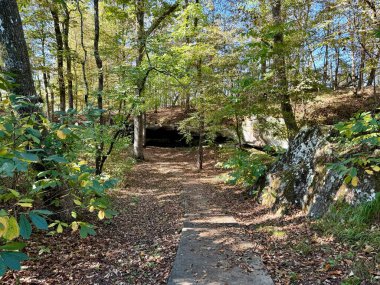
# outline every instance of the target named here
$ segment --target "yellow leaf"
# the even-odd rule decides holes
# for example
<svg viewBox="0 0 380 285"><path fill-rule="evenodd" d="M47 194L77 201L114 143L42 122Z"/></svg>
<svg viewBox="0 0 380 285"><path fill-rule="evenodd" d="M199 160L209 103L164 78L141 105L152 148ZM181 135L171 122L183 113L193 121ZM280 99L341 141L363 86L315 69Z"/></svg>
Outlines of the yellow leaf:
<svg viewBox="0 0 380 285"><path fill-rule="evenodd" d="M90 181L86 180L82 180L80 183L81 187L85 187L90 184Z"/></svg>
<svg viewBox="0 0 380 285"><path fill-rule="evenodd" d="M380 167L376 165L372 166L372 168L375 172L379 172L380 171Z"/></svg>
<svg viewBox="0 0 380 285"><path fill-rule="evenodd" d="M94 206L90 206L89 209L90 212L93 212L95 210Z"/></svg>
<svg viewBox="0 0 380 285"><path fill-rule="evenodd" d="M0 151L0 155L2 156L8 153L8 150L5 148L1 148Z"/></svg>
<svg viewBox="0 0 380 285"><path fill-rule="evenodd" d="M66 139L66 135L62 130L58 130L57 132L57 136L61 139L63 140Z"/></svg>
<svg viewBox="0 0 380 285"><path fill-rule="evenodd" d="M0 237L1 237L7 232L8 226L8 222L9 218L7 217L0 217Z"/></svg>
<svg viewBox="0 0 380 285"><path fill-rule="evenodd" d="M77 222L73 222L71 225L71 227L74 232L78 230L79 226Z"/></svg>
<svg viewBox="0 0 380 285"><path fill-rule="evenodd" d="M15 217L10 217L8 221L8 226L7 230L3 236L6 240L12 240L18 237L19 235L19 226Z"/></svg>
<svg viewBox="0 0 380 285"><path fill-rule="evenodd" d="M82 160L78 162L78 165L83 165L87 164L87 162L83 160Z"/></svg>
<svg viewBox="0 0 380 285"><path fill-rule="evenodd" d="M102 220L105 218L105 212L102 210L101 209L98 213L98 217L101 221Z"/></svg>
<svg viewBox="0 0 380 285"><path fill-rule="evenodd" d="M63 232L63 228L61 224L58 224L57 229L57 233L62 233Z"/></svg>
<svg viewBox="0 0 380 285"><path fill-rule="evenodd" d="M356 187L358 184L359 180L357 176L356 176L352 178L351 182L352 186Z"/></svg>
<svg viewBox="0 0 380 285"><path fill-rule="evenodd" d="M2 103L4 105L10 105L11 103L9 99L5 99L7 100L3 100Z"/></svg>
<svg viewBox="0 0 380 285"><path fill-rule="evenodd" d="M76 205L80 206L82 204L80 200L76 199L73 201Z"/></svg>
<svg viewBox="0 0 380 285"><path fill-rule="evenodd" d="M366 171L365 169L365 172L371 175L374 173L372 170L367 169Z"/></svg>
<svg viewBox="0 0 380 285"><path fill-rule="evenodd" d="M26 202L20 202L16 204L18 205L25 208L32 208L33 207L32 203Z"/></svg>

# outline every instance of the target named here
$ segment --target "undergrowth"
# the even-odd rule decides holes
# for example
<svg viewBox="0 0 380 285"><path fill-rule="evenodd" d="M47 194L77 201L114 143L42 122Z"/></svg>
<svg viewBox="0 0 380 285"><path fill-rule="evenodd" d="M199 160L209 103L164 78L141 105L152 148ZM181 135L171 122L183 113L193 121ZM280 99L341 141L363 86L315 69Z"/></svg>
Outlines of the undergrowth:
<svg viewBox="0 0 380 285"><path fill-rule="evenodd" d="M241 150L239 149L234 151L227 161L224 162L221 166L225 169L232 170L224 178L223 176L224 181L229 184L242 186L247 188L250 188L258 182L260 178L264 177L269 167L275 160L275 158L267 153L254 150L253 151ZM255 197L259 191L253 189L250 194Z"/></svg>
<svg viewBox="0 0 380 285"><path fill-rule="evenodd" d="M374 200L359 205L354 207L344 202L338 202L333 205L328 213L321 220L316 223L316 227L321 230L326 234L331 234L340 240L359 247L368 246L379 249L380 247L380 193L377 193Z"/></svg>

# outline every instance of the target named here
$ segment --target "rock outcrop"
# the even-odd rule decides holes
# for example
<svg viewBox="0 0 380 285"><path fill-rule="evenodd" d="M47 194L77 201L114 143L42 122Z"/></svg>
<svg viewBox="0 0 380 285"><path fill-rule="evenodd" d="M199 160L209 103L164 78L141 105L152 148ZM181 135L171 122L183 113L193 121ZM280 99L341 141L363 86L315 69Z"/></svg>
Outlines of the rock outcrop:
<svg viewBox="0 0 380 285"><path fill-rule="evenodd" d="M284 149L288 149L288 142L286 138L285 124L283 120L284 119L280 119L272 117L260 118L256 116L253 116L245 118L242 124L242 128L243 138L245 143L254 147L261 148L266 145L278 148L279 147Z"/></svg>
<svg viewBox="0 0 380 285"><path fill-rule="evenodd" d="M334 142L334 130L330 127L323 128L317 127L304 127L291 142L287 151L275 164L266 176L266 185L263 191L262 199L264 203L271 204L275 210L283 213L289 208L294 206L303 210L311 217L316 218L320 217L326 212L333 201L339 199L343 199L352 204L360 203L374 199L376 192L380 192L380 178L378 174L370 175L360 170L358 174L360 182L357 187L344 184L344 177L339 173L329 168L327 164L338 161L338 153L339 147L338 143Z"/></svg>

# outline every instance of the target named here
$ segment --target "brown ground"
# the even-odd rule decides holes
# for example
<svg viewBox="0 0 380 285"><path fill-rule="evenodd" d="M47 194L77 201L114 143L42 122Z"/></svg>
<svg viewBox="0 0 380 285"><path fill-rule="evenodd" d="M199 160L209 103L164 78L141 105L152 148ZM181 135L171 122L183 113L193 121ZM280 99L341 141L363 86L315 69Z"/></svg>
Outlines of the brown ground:
<svg viewBox="0 0 380 285"><path fill-rule="evenodd" d="M339 243L331 237L325 237L311 228L311 223L301 215L295 214L281 219L271 214L267 208L255 204L236 188L222 184L218 179L222 171L214 168L216 155L211 151L207 151L205 170L199 174L191 167L195 165L194 153L187 149L147 148L146 153L147 161L139 164L127 175L125 188L114 192L115 207L119 213L117 217L105 223L98 223L97 236L80 240L77 234L66 233L53 237L47 237L41 234L33 237L28 246L30 261L24 263L24 270L10 273L0 280L0 284L68 284L72 285L103 284L134 284L149 285L166 284L176 252L182 225L183 209L183 199L182 190L183 184L202 181L205 196L227 214L233 215L240 223L240 227L234 228L235 234L245 235L247 242L255 244L253 250L256 255L260 256L276 284L340 284L352 271L356 274L380 275L380 264L375 264L376 252L355 248ZM245 266L242 257L240 266ZM237 261L241 253L236 252Z"/></svg>
<svg viewBox="0 0 380 285"><path fill-rule="evenodd" d="M127 174L125 188L113 192L115 207L119 213L117 217L104 223L98 222L97 236L80 239L78 233L72 234L68 231L64 234L53 237L47 237L42 234L33 237L28 246L30 261L24 263L25 270L8 274L0 280L0 284L62 284L73 285L102 284L106 285L117 284L129 284L154 285L166 283L176 251L182 225L181 220L183 213L180 199L181 185L175 181L175 174L163 172L171 168L170 160L176 160L178 152L174 154L166 151L158 151L150 149L147 153L147 161L139 164L134 167L133 171ZM50 251L39 254L40 250Z"/></svg>
<svg viewBox="0 0 380 285"><path fill-rule="evenodd" d="M147 114L147 124L150 125L170 125L177 124L188 117L188 114L185 114L184 109L178 106L174 106L176 107L164 108L160 108L156 113L152 111Z"/></svg>
<svg viewBox="0 0 380 285"><path fill-rule="evenodd" d="M366 87L360 92L358 96L353 96L353 90L349 88L342 89L337 91L323 92L319 93L311 100L304 104L298 103L300 104L293 105L298 121L314 124L318 123L331 125L339 122L340 121L347 120L354 116L356 113L374 110L376 107L380 107L380 90L377 90L376 96L373 95L373 87ZM183 108L177 106L175 107L163 108L159 109L157 113L151 112L147 113L147 124L171 125L176 124L188 117L184 112ZM225 122L228 124L231 122Z"/></svg>
<svg viewBox="0 0 380 285"><path fill-rule="evenodd" d="M354 116L356 113L374 110L376 107L380 107L380 90L377 90L377 95L373 96L373 87L367 87L361 91L361 92L358 96L354 96L352 90L348 89L344 89L319 95L313 100L309 102L304 106L300 105L296 107L297 116L299 120L305 120L315 124L316 123L327 124L331 125L341 121L347 120Z"/></svg>

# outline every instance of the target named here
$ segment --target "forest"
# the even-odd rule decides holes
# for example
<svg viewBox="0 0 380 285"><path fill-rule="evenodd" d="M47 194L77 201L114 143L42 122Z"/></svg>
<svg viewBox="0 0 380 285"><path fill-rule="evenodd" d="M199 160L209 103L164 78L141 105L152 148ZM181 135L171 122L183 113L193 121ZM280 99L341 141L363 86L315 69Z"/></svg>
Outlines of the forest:
<svg viewBox="0 0 380 285"><path fill-rule="evenodd" d="M380 92L379 86L380 42L380 0L0 0L0 284L65 284L216 285L329 284L362 285L380 284Z"/></svg>

